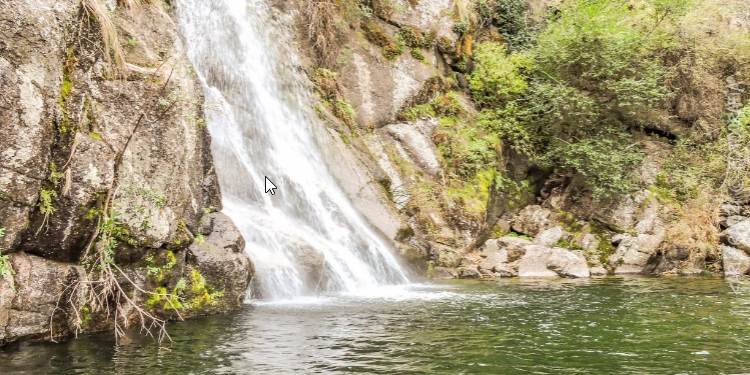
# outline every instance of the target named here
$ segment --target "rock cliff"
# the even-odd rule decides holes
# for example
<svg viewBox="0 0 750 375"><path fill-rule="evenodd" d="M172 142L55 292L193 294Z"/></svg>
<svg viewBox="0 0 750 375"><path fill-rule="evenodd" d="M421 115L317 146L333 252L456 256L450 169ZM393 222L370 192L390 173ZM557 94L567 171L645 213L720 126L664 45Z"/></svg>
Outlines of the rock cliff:
<svg viewBox="0 0 750 375"><path fill-rule="evenodd" d="M658 90L672 90L645 116L631 119L621 109L607 107L624 125L631 148L637 149L637 162L613 159L606 165L616 168L596 178L602 185L614 180L626 187L616 193L600 195L602 188L591 184L589 167L572 160L542 160L512 143L530 141L519 134L498 132L492 125L512 117L496 119L492 108L535 83L521 80L533 69L519 45L533 46L540 30L560 20L561 14L575 14L577 4L554 1L323 1L296 0L276 4L279 11L294 16L299 27L300 53L308 57L303 66L321 100L315 107L330 127L322 142L338 145L328 162L366 217L394 242L402 255L423 274L445 277L491 277L560 275L567 277L613 274L746 274L747 196L725 187L730 171L709 166L716 162L695 144L723 145L721 137L707 135L709 128L720 132L725 95L740 107L748 100L736 89L747 70L734 62L747 57L734 56L715 64L727 67L722 73L694 64L684 69L685 57L665 57L665 68L691 82L682 86L662 77ZM746 37L749 29L742 8L707 3L683 11L682 35L711 44ZM509 261L487 248L509 236L529 239L527 257ZM705 37L691 22L708 14L721 14L729 23L715 26L718 33ZM593 83L573 81L575 91L592 98ZM699 75L714 88L699 95L695 89ZM549 113L547 126L578 126L554 121ZM649 12L645 2L629 11ZM311 7L327 10L311 18ZM499 55L508 56L506 61L487 61ZM368 211L366 202L375 203L380 209ZM698 94L706 105L694 106ZM710 177L699 183L694 180L698 175ZM729 94L718 88L728 82ZM491 95L502 97L488 105ZM621 150L615 143L608 154ZM599 96L612 95L605 89Z"/></svg>
<svg viewBox="0 0 750 375"><path fill-rule="evenodd" d="M205 127L202 90L185 53L166 4L85 0L47 1L2 1L0 7L0 76L4 89L0 99L0 226L3 230L0 295L0 344L24 338L54 338L74 332L109 328L114 323L105 315L120 307L117 325L126 326L140 319L134 306L142 306L160 319L184 317L240 308L253 268L243 250L245 244L234 225L221 212L221 197L212 164L209 135ZM102 267L113 270L111 282L120 286L122 295L100 290Z"/></svg>

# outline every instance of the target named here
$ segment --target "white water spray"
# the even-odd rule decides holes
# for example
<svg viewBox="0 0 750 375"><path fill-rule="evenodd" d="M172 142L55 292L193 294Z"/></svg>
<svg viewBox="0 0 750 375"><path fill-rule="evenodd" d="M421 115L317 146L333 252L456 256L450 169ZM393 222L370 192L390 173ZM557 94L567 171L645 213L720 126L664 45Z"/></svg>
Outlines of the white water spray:
<svg viewBox="0 0 750 375"><path fill-rule="evenodd" d="M207 101L206 115L212 139L212 150L223 196L224 212L234 220L247 242L246 249L256 266L257 295L277 299L332 292L358 293L387 284L403 283L408 280L388 246L368 225L354 208L328 171L314 139L313 127L322 126L309 107L309 91L298 71L294 53L288 47L293 40L281 21L271 19L270 10L263 0L181 0L178 4L178 17L189 55L203 83ZM278 188L275 195L264 193L266 175Z"/></svg>

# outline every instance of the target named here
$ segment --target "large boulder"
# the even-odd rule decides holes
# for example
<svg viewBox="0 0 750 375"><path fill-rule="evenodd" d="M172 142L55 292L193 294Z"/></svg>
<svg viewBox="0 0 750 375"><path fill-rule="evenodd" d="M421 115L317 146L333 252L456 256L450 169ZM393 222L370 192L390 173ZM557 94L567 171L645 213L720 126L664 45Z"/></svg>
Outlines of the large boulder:
<svg viewBox="0 0 750 375"><path fill-rule="evenodd" d="M318 249L306 243L298 242L289 246L294 256L298 271L305 282L305 285L311 286L315 289L323 289L327 283L325 270L326 264L325 254Z"/></svg>
<svg viewBox="0 0 750 375"><path fill-rule="evenodd" d="M460 278L469 279L475 279L482 278L482 274L479 269L477 265L469 265L467 266L463 266L463 267L460 271Z"/></svg>
<svg viewBox="0 0 750 375"><path fill-rule="evenodd" d="M531 205L524 208L516 214L512 221L511 226L514 231L530 236L536 237L540 232L557 225L554 219L553 212L538 205Z"/></svg>
<svg viewBox="0 0 750 375"><path fill-rule="evenodd" d="M750 220L745 220L731 226L722 233L722 240L727 244L749 253L750 253Z"/></svg>
<svg viewBox="0 0 750 375"><path fill-rule="evenodd" d="M455 279L459 277L459 275L456 271L456 270L452 268L442 267L435 267L433 271L432 278L437 279Z"/></svg>
<svg viewBox="0 0 750 375"><path fill-rule="evenodd" d="M489 274L502 277L513 277L518 275L518 262L526 252L526 246L531 245L531 242L525 239L513 237L502 237L497 239L493 239L486 241L482 248L481 256L483 259L479 264L479 271L487 270Z"/></svg>
<svg viewBox="0 0 750 375"><path fill-rule="evenodd" d="M524 256L526 252L527 246L532 244L530 241L522 238L508 237L504 237L497 240L498 246L501 246L506 249L508 256L508 262L514 262L520 260Z"/></svg>
<svg viewBox="0 0 750 375"><path fill-rule="evenodd" d="M245 251L245 242L239 231L231 220L222 213L215 213L208 215L204 220L212 221L212 231L202 243L194 242L187 250L187 269L183 273L192 277L195 270L205 281L205 285L215 291L214 297L210 303L200 307L196 313L201 315L227 311L240 308L245 300L245 294L253 274L253 265Z"/></svg>
<svg viewBox="0 0 750 375"><path fill-rule="evenodd" d="M490 271L494 271L497 269L504 268L508 262L508 254L506 249L503 248L496 251L492 252L481 262L479 264L480 269L485 269Z"/></svg>
<svg viewBox="0 0 750 375"><path fill-rule="evenodd" d="M557 273L559 276L573 278L585 278L590 277L590 272L585 258L582 254L578 254L559 247L555 247L549 252L547 260L547 268Z"/></svg>
<svg viewBox="0 0 750 375"><path fill-rule="evenodd" d="M657 250L664 237L656 235L640 234L635 237L628 235L623 238L619 244L614 254L611 255L608 261L610 268L614 269L614 274L637 274L645 272L650 259L656 254Z"/></svg>
<svg viewBox="0 0 750 375"><path fill-rule="evenodd" d="M526 253L520 261L518 265L518 277L557 277L558 273L548 268L548 258L552 250L551 248L538 245L530 245L526 247Z"/></svg>
<svg viewBox="0 0 750 375"><path fill-rule="evenodd" d="M543 246L552 247L556 245L564 236L565 232L561 226L555 226L555 227L545 230L541 232L534 238L533 243L539 245Z"/></svg>
<svg viewBox="0 0 750 375"><path fill-rule="evenodd" d="M554 277L559 276L573 278L585 278L590 276L586 260L583 256L561 248L553 248L537 245L530 245L526 247L526 253L518 264L518 277Z"/></svg>
<svg viewBox="0 0 750 375"><path fill-rule="evenodd" d="M750 270L750 257L745 252L729 246L722 246L721 250L722 256L722 263L725 276L740 276L748 274Z"/></svg>

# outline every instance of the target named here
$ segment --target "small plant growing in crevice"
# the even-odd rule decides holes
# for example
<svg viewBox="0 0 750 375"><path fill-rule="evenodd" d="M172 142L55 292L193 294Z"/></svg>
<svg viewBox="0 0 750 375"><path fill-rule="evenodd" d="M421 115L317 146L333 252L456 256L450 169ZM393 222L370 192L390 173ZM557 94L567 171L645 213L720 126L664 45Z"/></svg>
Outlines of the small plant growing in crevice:
<svg viewBox="0 0 750 375"><path fill-rule="evenodd" d="M348 101L343 97L340 91L338 82L336 81L337 73L324 68L318 68L311 74L311 81L315 84L316 90L323 100L327 108L340 120L352 129L356 129L357 125L355 120L356 116L356 112Z"/></svg>
<svg viewBox="0 0 750 375"><path fill-rule="evenodd" d="M383 57L389 60L395 60L402 54L404 45L403 41L397 38L395 41L388 37L388 35L377 24L370 22L360 25L366 39L371 43L381 48Z"/></svg>
<svg viewBox="0 0 750 375"><path fill-rule="evenodd" d="M40 192L40 196L38 205L40 212L44 215L42 223L36 233L37 234L41 233L42 228L47 227L49 222L49 218L55 211L53 203L53 198L57 197L56 191L52 190L42 189Z"/></svg>
<svg viewBox="0 0 750 375"><path fill-rule="evenodd" d="M9 264L8 259L9 257L6 255L2 255L3 248L1 246L0 249L0 277L3 277L11 275L12 271L12 270ZM0 228L0 239L2 239L5 235L5 228Z"/></svg>

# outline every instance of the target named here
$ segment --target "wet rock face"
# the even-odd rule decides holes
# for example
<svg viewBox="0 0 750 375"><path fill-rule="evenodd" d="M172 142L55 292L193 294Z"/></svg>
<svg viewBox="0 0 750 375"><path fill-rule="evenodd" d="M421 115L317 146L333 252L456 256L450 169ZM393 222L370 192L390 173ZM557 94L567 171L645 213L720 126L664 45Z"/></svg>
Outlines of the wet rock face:
<svg viewBox="0 0 750 375"><path fill-rule="evenodd" d="M146 7L132 11L120 9L113 13L113 20L128 37L138 41L137 45L122 47L128 67L117 71L103 61L97 29L82 29L88 38L72 38L81 23L79 1L44 1L40 4L6 7L1 12L0 37L5 43L0 65L0 80L6 89L0 101L0 228L6 228L6 236L0 244L7 252L22 251L59 261L76 262L96 228L96 212L114 177L114 161L130 139L119 168L117 189L113 193L114 209L132 237L144 246L158 248L168 244L174 249L187 247L185 228L194 234L204 207L221 208L211 161L208 132L198 123L203 117L201 88L185 55L174 25L154 8Z"/></svg>
<svg viewBox="0 0 750 375"><path fill-rule="evenodd" d="M384 138L388 136L394 140L397 147L397 152L406 160L411 164L417 166L424 171L434 177L438 177L442 171L442 167L439 160L439 154L435 145L432 141L433 133L438 124L436 119L432 118L426 119L419 119L412 123L391 124L384 127L385 132Z"/></svg>

